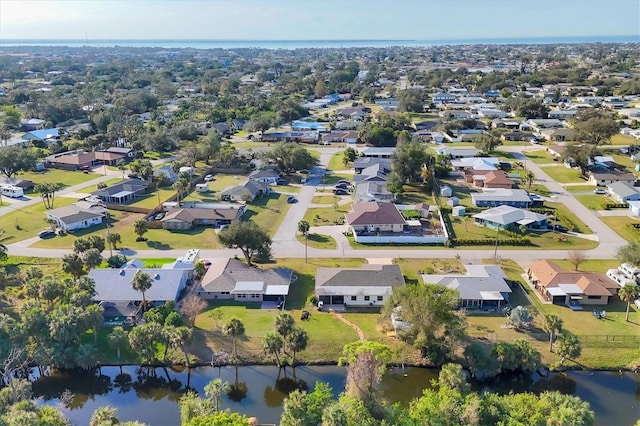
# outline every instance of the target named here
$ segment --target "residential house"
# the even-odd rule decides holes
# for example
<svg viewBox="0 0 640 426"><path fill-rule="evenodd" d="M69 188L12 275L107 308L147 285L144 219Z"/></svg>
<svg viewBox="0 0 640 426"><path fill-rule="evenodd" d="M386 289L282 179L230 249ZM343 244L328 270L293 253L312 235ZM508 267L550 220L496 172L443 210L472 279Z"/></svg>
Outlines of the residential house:
<svg viewBox="0 0 640 426"><path fill-rule="evenodd" d="M90 193L106 203L122 204L131 201L137 197L144 195L146 192L148 185L146 181L139 179L126 179L108 187Z"/></svg>
<svg viewBox="0 0 640 426"><path fill-rule="evenodd" d="M346 221L354 234L387 232L398 233L402 232L406 223L404 218L393 203L367 202L353 204L350 212L345 215Z"/></svg>
<svg viewBox="0 0 640 426"><path fill-rule="evenodd" d="M504 229L518 231L522 225L531 230L547 230L547 216L526 210L506 205L502 205L478 213L472 216L475 224L495 229Z"/></svg>
<svg viewBox="0 0 640 426"><path fill-rule="evenodd" d="M451 165L454 170L483 170L488 171L493 170L497 170L500 163L499 159L495 157L472 157L470 158L463 158L456 160L451 161Z"/></svg>
<svg viewBox="0 0 640 426"><path fill-rule="evenodd" d="M602 156L596 155L598 156L593 156L590 160L590 165L597 167L610 169L614 169L619 166L614 159L610 156Z"/></svg>
<svg viewBox="0 0 640 426"><path fill-rule="evenodd" d="M30 132L38 129L43 126L46 122L45 120L34 118L33 118L25 120L21 120L20 124L22 129L26 132Z"/></svg>
<svg viewBox="0 0 640 426"><path fill-rule="evenodd" d="M278 179L281 179L280 175L278 171L273 169L258 169L249 174L249 179L258 182L265 183L269 185L273 185L277 184Z"/></svg>
<svg viewBox="0 0 640 426"><path fill-rule="evenodd" d="M631 215L640 217L640 201L630 201L628 202L629 206L629 210Z"/></svg>
<svg viewBox="0 0 640 426"><path fill-rule="evenodd" d="M560 266L547 260L538 260L530 265L527 274L529 280L544 299L558 305L567 305L575 310L581 310L581 305L586 304L604 305L615 299L620 286L605 275L600 273L572 272L566 272Z"/></svg>
<svg viewBox="0 0 640 426"><path fill-rule="evenodd" d="M269 184L251 179L244 183L224 190L220 194L220 199L223 201L233 201L240 202L238 201L251 202L269 192Z"/></svg>
<svg viewBox="0 0 640 426"><path fill-rule="evenodd" d="M508 132L504 133L499 137L504 141L527 141L531 140L535 138L533 134L525 132L515 131L511 132Z"/></svg>
<svg viewBox="0 0 640 426"><path fill-rule="evenodd" d="M492 127L499 129L510 129L515 130L519 129L521 122L517 120L509 119L500 118L492 120Z"/></svg>
<svg viewBox="0 0 640 426"><path fill-rule="evenodd" d="M95 155L93 152L75 151L70 151L51 155L45 158L45 164L49 167L67 170L78 170L84 167L91 167L95 160Z"/></svg>
<svg viewBox="0 0 640 426"><path fill-rule="evenodd" d="M471 195L473 205L477 207L494 207L504 205L519 208L528 208L534 206L535 203L526 191L521 189L485 189L482 193L472 192Z"/></svg>
<svg viewBox="0 0 640 426"><path fill-rule="evenodd" d="M118 154L123 155L125 159L132 159L136 157L137 156L137 152L135 149L127 147L110 147L106 149L106 152Z"/></svg>
<svg viewBox="0 0 640 426"><path fill-rule="evenodd" d="M48 129L43 129L30 131L22 135L22 139L26 141L34 141L32 140L41 141L54 141L59 140L61 136L57 128L50 128Z"/></svg>
<svg viewBox="0 0 640 426"><path fill-rule="evenodd" d="M508 189L513 188L514 182L508 177L507 173L501 170L492 170L488 171L484 170L467 170L465 173L465 181L473 183L475 187L493 189L499 188Z"/></svg>
<svg viewBox="0 0 640 426"><path fill-rule="evenodd" d="M335 130L353 130L358 128L362 123L358 121L354 121L350 120L351 121L338 121L335 125Z"/></svg>
<svg viewBox="0 0 640 426"><path fill-rule="evenodd" d="M640 201L640 190L632 185L626 182L622 182L618 181L607 185L607 193L612 199L618 203L627 203L630 201Z"/></svg>
<svg viewBox="0 0 640 426"><path fill-rule="evenodd" d="M395 147L366 147L362 148L358 148L360 156L364 157L387 158L391 158L395 151Z"/></svg>
<svg viewBox="0 0 640 426"><path fill-rule="evenodd" d="M589 177L588 182L593 185L598 186L605 186L617 182L624 182L629 184L633 186L637 179L635 175L631 173L619 172L621 171L599 168L595 168L589 172Z"/></svg>
<svg viewBox="0 0 640 426"><path fill-rule="evenodd" d="M222 208L178 207L169 209L165 216L161 221L163 229L176 230L181 230L190 229L196 226L211 226L217 228L223 225L228 225L240 219L246 211L246 206L242 205L228 205L228 207Z"/></svg>
<svg viewBox="0 0 640 426"><path fill-rule="evenodd" d="M312 143L318 143L318 132L310 132L292 131L290 132L275 132L263 133L261 137L261 142L289 142Z"/></svg>
<svg viewBox="0 0 640 426"><path fill-rule="evenodd" d="M477 157L481 152L481 150L474 148L460 148L444 146L440 146L435 149L437 155L449 156L452 159L456 159Z"/></svg>
<svg viewBox="0 0 640 426"><path fill-rule="evenodd" d="M356 203L367 202L394 202L396 198L394 194L387 189L387 181L378 182L367 180L359 182L355 184L354 199Z"/></svg>
<svg viewBox="0 0 640 426"><path fill-rule="evenodd" d="M554 146L547 147L547 152L551 155L556 158L561 158L567 150L567 146L563 145L552 145Z"/></svg>
<svg viewBox="0 0 640 426"><path fill-rule="evenodd" d="M162 176L164 176L170 183L174 183L178 180L179 176L178 173L176 173L170 165L165 165L153 170L153 175L157 177Z"/></svg>
<svg viewBox="0 0 640 426"><path fill-rule="evenodd" d="M92 203L88 201L79 201L79 202L66 206L50 210L45 210L46 219L54 222L58 228L67 232L88 228L95 225L101 224L106 215L106 210L105 206L98 203Z"/></svg>
<svg viewBox="0 0 640 426"><path fill-rule="evenodd" d="M293 131L299 132L310 131L322 133L328 131L326 123L315 122L311 122L296 120L291 125Z"/></svg>
<svg viewBox="0 0 640 426"><path fill-rule="evenodd" d="M540 135L549 141L562 142L566 141L573 140L575 135L575 131L571 129L559 128L551 128L547 129L543 129L539 131Z"/></svg>
<svg viewBox="0 0 640 426"><path fill-rule="evenodd" d="M315 293L322 304L332 306L341 305L345 308L354 307L383 307L387 299L391 296L393 289L405 285L404 277L398 265L372 265L366 264L358 268L331 268L317 267L315 281Z"/></svg>
<svg viewBox="0 0 640 426"><path fill-rule="evenodd" d="M432 98L433 103L437 105L442 104L451 103L456 101L456 97L454 94L441 92L433 95Z"/></svg>
<svg viewBox="0 0 640 426"><path fill-rule="evenodd" d="M234 257L227 259L215 259L202 279L199 294L203 299L224 300L232 300L240 302L273 302L274 306L278 302L285 302L288 295L291 282L295 279L291 270L284 268L263 268L247 265Z"/></svg>
<svg viewBox="0 0 640 426"><path fill-rule="evenodd" d="M336 111L338 119L343 119L359 121L363 121L370 112L371 114L371 109L367 107L359 106L352 107L340 108Z"/></svg>
<svg viewBox="0 0 640 426"><path fill-rule="evenodd" d="M503 111L498 109L484 108L478 108L477 110L477 114L482 118L492 118L490 119L499 118L503 118L507 117L507 113Z"/></svg>
<svg viewBox="0 0 640 426"><path fill-rule="evenodd" d="M438 121L434 120L425 120L427 121L416 122L412 124L412 127L417 131L429 131L433 129L438 123Z"/></svg>
<svg viewBox="0 0 640 426"><path fill-rule="evenodd" d="M472 114L470 112L463 110L447 110L443 111L440 111L438 115L445 120L462 119L467 119L472 117Z"/></svg>
<svg viewBox="0 0 640 426"><path fill-rule="evenodd" d="M379 170L385 171L385 175L391 171L391 160L387 158L363 157L359 157L354 161L353 166L356 174L362 174L364 170L370 167L374 166L378 166Z"/></svg>
<svg viewBox="0 0 640 426"><path fill-rule="evenodd" d="M321 143L326 144L333 143L331 142L341 143L356 144L359 139L359 133L356 131L330 131L332 132L324 133L321 137Z"/></svg>
<svg viewBox="0 0 640 426"><path fill-rule="evenodd" d="M562 120L573 117L579 112L575 109L551 109L548 114L548 118L551 119L558 119Z"/></svg>
<svg viewBox="0 0 640 426"><path fill-rule="evenodd" d="M107 268L101 269L92 269L87 276L94 282L95 288L94 302L101 304L105 309L104 316L107 323L123 323L127 318L131 321L138 314L142 299L142 292L132 289L132 283L137 273L147 273L152 281L151 287L145 291L145 300L152 306L160 306L170 301L174 303L178 300L180 293L185 287L192 272L184 268L169 269L159 268L140 268L132 264L118 269Z"/></svg>
<svg viewBox="0 0 640 426"><path fill-rule="evenodd" d="M429 284L441 285L458 292L459 298L459 306L471 310L475 309L486 310L492 310L508 304L509 300L509 296L512 291L506 280L506 276L500 266L496 265L465 265L466 273L462 274L428 274L420 276L424 283Z"/></svg>
<svg viewBox="0 0 640 426"><path fill-rule="evenodd" d="M530 119L525 123L527 124L536 131L539 132L543 129L554 128L559 128L563 127L562 121L558 119ZM524 128L520 130L525 130Z"/></svg>

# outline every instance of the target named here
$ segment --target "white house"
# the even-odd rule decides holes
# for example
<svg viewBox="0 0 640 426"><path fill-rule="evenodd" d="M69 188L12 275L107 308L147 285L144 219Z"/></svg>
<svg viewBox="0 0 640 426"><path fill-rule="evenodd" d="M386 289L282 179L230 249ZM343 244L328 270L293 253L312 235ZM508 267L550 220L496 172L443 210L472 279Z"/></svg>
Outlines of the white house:
<svg viewBox="0 0 640 426"><path fill-rule="evenodd" d="M610 197L614 200L619 203L627 203L630 201L640 201L640 192L637 188L630 184L625 182L615 182L607 185L607 192Z"/></svg>
<svg viewBox="0 0 640 426"><path fill-rule="evenodd" d="M95 225L102 223L106 213L106 209L98 204L94 204L86 202L78 202L78 203L63 207L46 211L46 216L48 220L55 222L57 227L65 231L71 231L88 228Z"/></svg>

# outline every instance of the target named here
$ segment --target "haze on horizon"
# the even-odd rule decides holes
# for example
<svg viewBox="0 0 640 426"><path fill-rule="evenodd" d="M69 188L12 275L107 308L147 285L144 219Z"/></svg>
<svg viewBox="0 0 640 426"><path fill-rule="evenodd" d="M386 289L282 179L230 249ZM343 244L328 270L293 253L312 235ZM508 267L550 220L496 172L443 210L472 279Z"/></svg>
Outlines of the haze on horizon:
<svg viewBox="0 0 640 426"><path fill-rule="evenodd" d="M640 1L636 0L403 0L326 0L322 1L274 0L155 0L88 0L0 0L0 39L166 39L275 40L433 40L608 36L637 36L640 42Z"/></svg>

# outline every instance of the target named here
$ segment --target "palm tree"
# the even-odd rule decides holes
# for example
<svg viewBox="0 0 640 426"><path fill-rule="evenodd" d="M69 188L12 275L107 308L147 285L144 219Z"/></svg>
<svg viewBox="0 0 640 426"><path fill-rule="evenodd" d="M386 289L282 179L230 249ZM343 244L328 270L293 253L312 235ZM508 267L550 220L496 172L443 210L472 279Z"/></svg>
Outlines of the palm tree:
<svg viewBox="0 0 640 426"><path fill-rule="evenodd" d="M281 364L279 354L282 349L283 345L283 341L282 337L278 334L274 332L269 332L265 337L263 343L263 350L268 354L272 354L275 356L278 367L281 367Z"/></svg>
<svg viewBox="0 0 640 426"><path fill-rule="evenodd" d="M535 176L532 171L527 171L524 177L524 180L530 190L531 186L535 180Z"/></svg>
<svg viewBox="0 0 640 426"><path fill-rule="evenodd" d="M96 409L91 417L90 421L89 426L108 426L120 424L120 422L117 416L117 409L113 407L107 406L103 406Z"/></svg>
<svg viewBox="0 0 640 426"><path fill-rule="evenodd" d="M0 228L0 260L2 260L6 259L7 255L7 247L4 243L8 240L14 237L12 236L5 236L5 230L2 228Z"/></svg>
<svg viewBox="0 0 640 426"><path fill-rule="evenodd" d="M62 267L63 271L72 275L74 279L77 279L84 274L84 264L82 258L78 254L74 253L66 254L62 259Z"/></svg>
<svg viewBox="0 0 640 426"><path fill-rule="evenodd" d="M146 221L141 219L135 221L133 227L134 227L134 231L138 237L137 237L136 241L143 241L143 236L148 230L148 226Z"/></svg>
<svg viewBox="0 0 640 426"><path fill-rule="evenodd" d="M228 382L223 382L220 378L216 378L208 383L204 388L204 392L207 397L213 404L217 413L219 410L219 404L223 393L228 393L231 389L231 388Z"/></svg>
<svg viewBox="0 0 640 426"><path fill-rule="evenodd" d="M142 298L143 310L147 309L146 308L146 303L145 292L150 289L153 283L151 277L146 273L138 271L134 277L132 283L132 288L136 291L140 291L142 294Z"/></svg>
<svg viewBox="0 0 640 426"><path fill-rule="evenodd" d="M290 314L286 313L281 313L276 317L275 326L275 330L286 342L287 335L291 333L295 327L295 323L294 319Z"/></svg>
<svg viewBox="0 0 640 426"><path fill-rule="evenodd" d="M548 314L544 316L544 320L542 326L543 330L549 334L549 351L553 353L553 346L554 336L561 332L563 327L563 322L561 318L557 315L553 314Z"/></svg>
<svg viewBox="0 0 640 426"><path fill-rule="evenodd" d="M295 327L289 334L286 339L288 346L291 351L292 360L290 365L295 366L295 357L298 352L306 349L308 342L308 335L306 331L301 328Z"/></svg>
<svg viewBox="0 0 640 426"><path fill-rule="evenodd" d="M631 302L640 296L640 286L632 284L626 284L618 291L618 295L621 300L627 303L625 319L627 323L629 320L629 314L630 306Z"/></svg>
<svg viewBox="0 0 640 426"><path fill-rule="evenodd" d="M306 264L308 259L307 256L308 250L307 252L308 244L307 246L308 241L308 237L310 226L307 220L301 220L298 224L298 231L302 233L305 237L305 262Z"/></svg>
<svg viewBox="0 0 640 426"><path fill-rule="evenodd" d="M121 349L122 345L128 342L128 333L120 326L115 326L109 336L109 342L116 348L118 360L121 356Z"/></svg>
<svg viewBox="0 0 640 426"><path fill-rule="evenodd" d="M241 320L236 317L233 317L224 324L222 328L222 333L228 336L231 336L233 341L234 357L237 358L237 338L243 336L245 333L245 329L244 325Z"/></svg>
<svg viewBox="0 0 640 426"><path fill-rule="evenodd" d="M181 178L176 181L173 185L173 187L176 191L176 200L179 204L180 200L180 197L182 193L186 188L187 187L187 183L185 180Z"/></svg>

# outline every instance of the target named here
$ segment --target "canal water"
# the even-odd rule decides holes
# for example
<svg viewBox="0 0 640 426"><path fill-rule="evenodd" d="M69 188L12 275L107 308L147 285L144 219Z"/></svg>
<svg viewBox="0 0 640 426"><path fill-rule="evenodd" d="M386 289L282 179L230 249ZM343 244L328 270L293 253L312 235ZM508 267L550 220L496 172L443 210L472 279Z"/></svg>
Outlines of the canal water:
<svg viewBox="0 0 640 426"><path fill-rule="evenodd" d="M190 388L203 395L203 387L211 380L219 377L232 385L232 393L223 397L222 408L258 417L261 423L277 423L282 410L282 403L287 394L295 389L313 390L314 384L319 381L329 383L336 395L343 390L346 373L343 367L331 366L304 366L279 370L274 366L205 367L181 371L161 368L151 369L128 366L124 367L106 367L90 372L58 373L33 379L34 396L43 404L57 406L75 425L87 425L94 410L105 405L116 407L121 421L138 420L152 426L177 426L180 422L178 399ZM546 378L523 375L506 378L475 386L477 391L512 392L555 390L576 395L589 402L596 415L596 425L633 425L640 417L640 377L632 373L604 372L569 372L553 374ZM385 375L380 387L384 396L393 402L407 403L412 399L419 397L432 380L437 378L438 370L417 368L393 368Z"/></svg>

